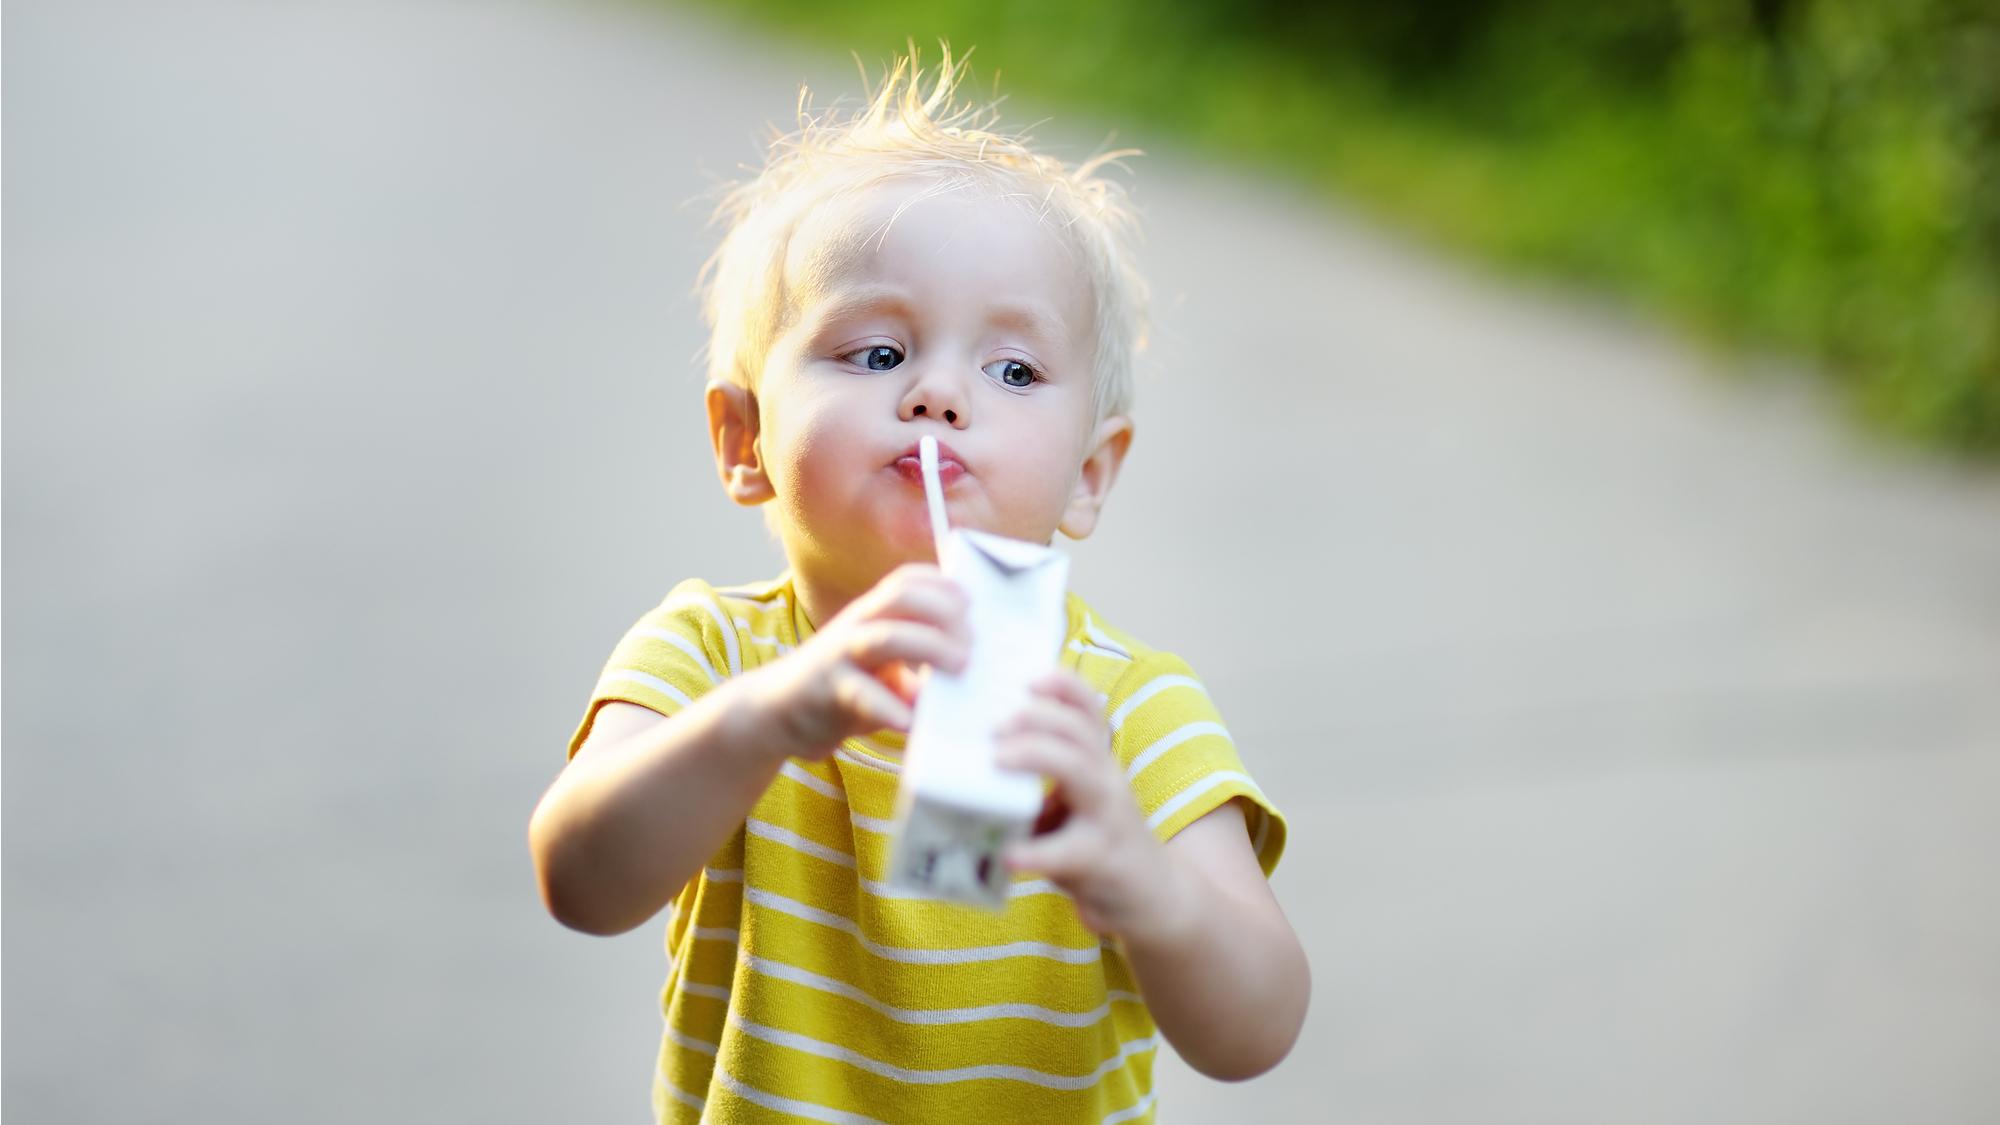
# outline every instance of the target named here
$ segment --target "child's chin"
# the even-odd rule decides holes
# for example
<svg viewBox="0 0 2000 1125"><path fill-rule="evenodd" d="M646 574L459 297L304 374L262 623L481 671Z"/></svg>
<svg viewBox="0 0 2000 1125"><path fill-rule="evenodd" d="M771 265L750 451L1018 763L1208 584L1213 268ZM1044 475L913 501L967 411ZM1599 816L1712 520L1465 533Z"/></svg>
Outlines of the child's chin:
<svg viewBox="0 0 2000 1125"><path fill-rule="evenodd" d="M885 552L899 562L922 561L935 561L935 542L927 514L920 510L915 513L896 512L877 529L878 543L886 548Z"/></svg>

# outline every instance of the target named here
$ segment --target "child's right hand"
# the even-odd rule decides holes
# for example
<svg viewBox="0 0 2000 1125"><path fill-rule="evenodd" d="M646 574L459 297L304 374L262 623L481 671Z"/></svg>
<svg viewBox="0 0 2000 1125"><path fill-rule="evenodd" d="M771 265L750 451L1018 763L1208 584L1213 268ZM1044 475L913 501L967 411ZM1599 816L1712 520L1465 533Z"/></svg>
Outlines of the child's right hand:
<svg viewBox="0 0 2000 1125"><path fill-rule="evenodd" d="M787 755L816 759L830 754L844 738L884 729L907 731L913 718L918 668L929 664L953 672L962 670L970 654L971 641L965 592L932 564L911 563L897 568L851 603L795 651L766 667L765 696L788 743Z"/></svg>

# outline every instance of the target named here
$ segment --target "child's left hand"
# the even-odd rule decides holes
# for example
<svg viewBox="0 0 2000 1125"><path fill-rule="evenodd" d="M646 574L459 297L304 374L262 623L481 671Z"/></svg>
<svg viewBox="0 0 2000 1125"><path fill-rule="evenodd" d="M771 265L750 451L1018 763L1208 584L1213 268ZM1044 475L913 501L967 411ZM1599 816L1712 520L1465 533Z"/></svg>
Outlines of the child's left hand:
<svg viewBox="0 0 2000 1125"><path fill-rule="evenodd" d="M1146 825L1112 749L1101 698L1073 673L1059 669L1032 684L1029 704L997 730L998 765L1048 776L1055 783L1033 837L1010 848L1004 859L1010 871L1042 873L1071 896L1084 923L1103 935L1129 935L1168 926L1178 884L1168 854Z"/></svg>

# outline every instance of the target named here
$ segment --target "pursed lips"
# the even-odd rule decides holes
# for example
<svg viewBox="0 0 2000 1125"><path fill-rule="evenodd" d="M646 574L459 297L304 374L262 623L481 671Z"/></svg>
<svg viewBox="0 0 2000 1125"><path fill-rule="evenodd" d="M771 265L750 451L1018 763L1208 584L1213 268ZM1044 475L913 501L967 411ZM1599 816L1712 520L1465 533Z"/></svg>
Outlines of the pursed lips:
<svg viewBox="0 0 2000 1125"><path fill-rule="evenodd" d="M940 484L948 489L953 483L968 471L948 445L938 442L938 471ZM891 462L905 480L922 488L921 462L917 445L913 445Z"/></svg>

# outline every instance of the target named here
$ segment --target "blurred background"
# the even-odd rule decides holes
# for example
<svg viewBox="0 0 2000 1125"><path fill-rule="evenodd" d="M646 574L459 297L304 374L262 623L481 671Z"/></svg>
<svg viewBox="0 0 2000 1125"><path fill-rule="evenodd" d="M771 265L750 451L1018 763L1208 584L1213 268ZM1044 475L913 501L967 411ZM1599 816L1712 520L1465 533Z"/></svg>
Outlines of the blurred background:
<svg viewBox="0 0 2000 1125"><path fill-rule="evenodd" d="M1265 1079L1221 1087L1162 1057L1162 1119L1396 1122L1993 1122L2000 1108L2000 262L2000 21L1990 0L1346 3L723 3L18 0L4 9L4 1113L29 1122L643 1121L659 1028L660 926L606 941L565 932L540 909L524 828L613 641L680 577L756 580L782 565L759 520L721 497L702 431L694 275L714 242L706 200L792 118L800 83L852 105L905 39L972 48L978 89L1065 159L1133 144L1129 183L1147 222L1156 325L1135 450L1099 535L1076 547L1075 583L1113 621L1201 669L1249 764L1295 825L1275 884L1315 963L1315 1007L1294 1056ZM1287 644L1245 651L1248 607L1285 614Z"/></svg>
<svg viewBox="0 0 2000 1125"><path fill-rule="evenodd" d="M1499 267L1581 282L1715 341L1809 355L1876 426L1945 448L2000 448L2000 4L1988 0L1640 0L1608 5L1566 0L1445 0L1408 6L1337 0L1304 5L1274 0L1098 0L877 0L859 5L797 0L705 4L755 20L756 27L862 49L903 36L977 45L1012 89L1198 144L1206 156L1333 195L1399 228Z"/></svg>

